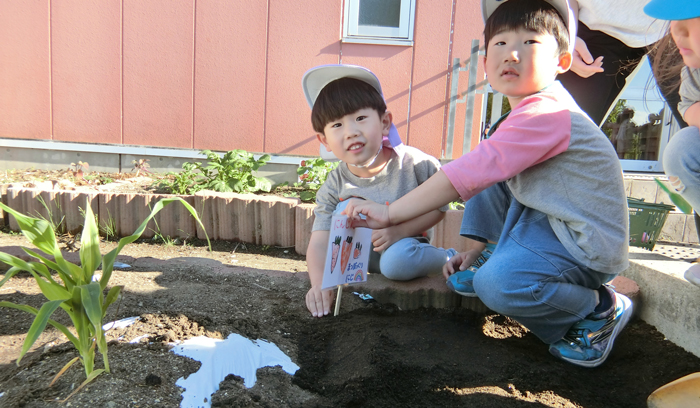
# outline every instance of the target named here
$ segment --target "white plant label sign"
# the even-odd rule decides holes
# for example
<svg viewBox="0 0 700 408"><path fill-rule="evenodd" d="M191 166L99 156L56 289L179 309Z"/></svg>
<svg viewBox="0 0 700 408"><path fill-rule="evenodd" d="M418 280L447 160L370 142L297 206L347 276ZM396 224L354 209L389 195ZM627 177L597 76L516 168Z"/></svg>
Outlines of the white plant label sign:
<svg viewBox="0 0 700 408"><path fill-rule="evenodd" d="M367 281L367 270L369 263L369 255L371 248L371 238L372 230L367 228L353 228L348 226L348 217L344 215L333 215L322 284L322 290L333 288L346 283L358 283Z"/></svg>

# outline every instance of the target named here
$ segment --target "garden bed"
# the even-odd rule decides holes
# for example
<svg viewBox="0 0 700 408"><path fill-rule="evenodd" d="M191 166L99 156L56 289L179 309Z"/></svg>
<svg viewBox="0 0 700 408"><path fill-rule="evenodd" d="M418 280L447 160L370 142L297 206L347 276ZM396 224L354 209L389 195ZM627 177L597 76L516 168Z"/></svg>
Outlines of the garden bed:
<svg viewBox="0 0 700 408"><path fill-rule="evenodd" d="M0 309L0 399L0 407L92 406L109 407L177 407L181 396L176 380L197 371L200 363L168 352L168 343L204 334L223 339L232 333L273 342L301 368L292 376L277 368L260 369L255 387L245 388L240 377L228 376L212 399L213 406L274 407L398 406L561 407L643 407L647 396L659 386L700 369L700 359L669 342L651 326L634 319L618 339L614 350L605 365L594 369L579 368L550 357L546 346L522 327L498 315L476 313L465 309L422 309L403 312L393 305L363 301L346 290L339 316L314 319L307 312L303 301L308 285L304 260L291 249L216 241L212 253L196 241L189 245L155 245L144 241L126 246L117 260L131 266L114 272L109 285L124 285L122 301L110 308L105 321L140 315L141 320L131 327L109 331L112 374L103 374L63 405L58 403L84 380L84 371L76 364L52 387L47 386L57 371L76 354L58 331L47 330L17 368L14 364L32 316L13 309ZM44 300L29 274L19 274L0 289L0 300L39 306ZM21 235L0 234L0 251L15 253L25 242ZM105 253L116 244L102 242L100 252ZM54 318L66 324L65 314L58 310ZM77 252L65 252L66 259L76 261ZM143 334L149 336L136 344L127 343Z"/></svg>

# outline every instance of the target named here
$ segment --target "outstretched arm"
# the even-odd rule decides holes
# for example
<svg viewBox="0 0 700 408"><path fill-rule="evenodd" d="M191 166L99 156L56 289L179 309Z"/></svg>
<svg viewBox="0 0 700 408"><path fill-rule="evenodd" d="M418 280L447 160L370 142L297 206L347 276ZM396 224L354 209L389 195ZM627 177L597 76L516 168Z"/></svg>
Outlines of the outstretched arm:
<svg viewBox="0 0 700 408"><path fill-rule="evenodd" d="M374 251L379 252L385 250L394 243L404 238L417 236L431 228L443 219L446 214L439 210L434 210L428 213L403 223L383 229L374 230L372 234L372 242L374 246Z"/></svg>
<svg viewBox="0 0 700 408"><path fill-rule="evenodd" d="M368 200L350 199L343 213L354 219L352 223L354 227L384 228L392 225L396 225L416 218L439 208L457 199L459 194L443 171L439 171L418 187L388 206L378 204ZM360 213L368 218L362 221L359 217Z"/></svg>

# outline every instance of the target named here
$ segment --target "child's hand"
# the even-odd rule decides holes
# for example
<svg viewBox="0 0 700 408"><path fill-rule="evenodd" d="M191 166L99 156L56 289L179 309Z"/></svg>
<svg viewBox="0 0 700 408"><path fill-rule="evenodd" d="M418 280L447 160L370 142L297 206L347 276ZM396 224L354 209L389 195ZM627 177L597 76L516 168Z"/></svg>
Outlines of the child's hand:
<svg viewBox="0 0 700 408"><path fill-rule="evenodd" d="M318 287L313 287L306 293L306 304L308 309L314 317L322 317L329 314L332 302L332 291L330 290L321 291Z"/></svg>
<svg viewBox="0 0 700 408"><path fill-rule="evenodd" d="M448 261L443 267L443 276L447 279L451 275L457 272L466 270L478 257L481 253L481 250L474 249L464 252L459 253L448 260Z"/></svg>
<svg viewBox="0 0 700 408"><path fill-rule="evenodd" d="M396 242L403 238L400 233L396 227L389 227L387 228L374 230L371 237L375 252L379 252L383 251L387 249Z"/></svg>
<svg viewBox="0 0 700 408"><path fill-rule="evenodd" d="M352 219L352 227L365 227L375 229L387 227L391 225L389 220L388 205L381 205L369 200L350 199L345 209L342 213ZM361 214L366 216L366 220L362 220L359 216Z"/></svg>

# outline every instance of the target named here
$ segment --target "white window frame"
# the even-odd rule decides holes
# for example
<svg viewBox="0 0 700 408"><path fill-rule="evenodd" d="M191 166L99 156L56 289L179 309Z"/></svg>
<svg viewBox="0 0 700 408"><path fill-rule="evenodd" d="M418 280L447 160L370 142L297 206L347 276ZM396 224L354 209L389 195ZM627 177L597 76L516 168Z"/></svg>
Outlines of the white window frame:
<svg viewBox="0 0 700 408"><path fill-rule="evenodd" d="M344 9L343 42L352 43L378 44L412 46L413 40L415 13L416 0L401 0L401 7L399 28L389 27L363 26L358 24L359 18L359 6L360 0L345 0Z"/></svg>

